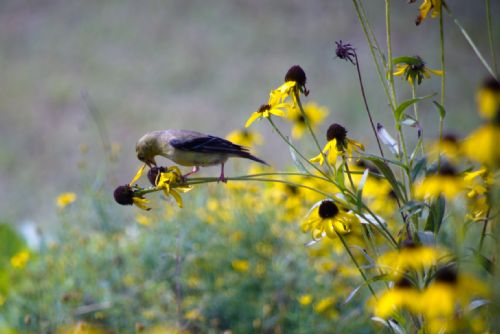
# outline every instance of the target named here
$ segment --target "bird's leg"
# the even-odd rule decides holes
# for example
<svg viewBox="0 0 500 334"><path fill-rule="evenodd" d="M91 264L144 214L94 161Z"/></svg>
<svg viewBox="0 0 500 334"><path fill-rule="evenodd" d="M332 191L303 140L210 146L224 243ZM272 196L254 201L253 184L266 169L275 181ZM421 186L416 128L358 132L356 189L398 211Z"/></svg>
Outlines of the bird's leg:
<svg viewBox="0 0 500 334"><path fill-rule="evenodd" d="M224 183L227 183L227 180L224 175L224 163L225 162L221 163L221 173L219 178L218 181L220 181Z"/></svg>
<svg viewBox="0 0 500 334"><path fill-rule="evenodd" d="M189 176L198 172L199 170L199 166L194 166L192 169L192 171L183 175L183 178L187 178Z"/></svg>

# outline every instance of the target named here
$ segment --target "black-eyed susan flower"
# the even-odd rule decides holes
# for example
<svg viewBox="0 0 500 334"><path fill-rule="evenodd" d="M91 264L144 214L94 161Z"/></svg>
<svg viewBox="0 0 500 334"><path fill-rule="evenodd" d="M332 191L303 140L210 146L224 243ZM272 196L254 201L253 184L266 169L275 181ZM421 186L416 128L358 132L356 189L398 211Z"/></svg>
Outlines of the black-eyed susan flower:
<svg viewBox="0 0 500 334"><path fill-rule="evenodd" d="M445 252L433 247L418 245L411 241L406 241L399 250L390 251L382 255L377 259L377 263L381 270L388 272L391 277L400 277L410 270L427 270L438 263L439 260L445 256Z"/></svg>
<svg viewBox="0 0 500 334"><path fill-rule="evenodd" d="M306 75L303 69L298 65L293 65L287 72L284 79L285 83L294 82L296 83L296 87L300 90L298 91L302 92L306 97L309 93L309 89L308 91L305 85L306 85Z"/></svg>
<svg viewBox="0 0 500 334"><path fill-rule="evenodd" d="M321 123L328 114L328 111L326 107L320 106L315 103L308 103L303 106L304 113L296 106L291 107L288 113L287 118L292 121L293 125L291 134L293 139L298 139L302 137L304 132L307 128L307 120L313 129Z"/></svg>
<svg viewBox="0 0 500 334"><path fill-rule="evenodd" d="M192 186L182 185L183 181L183 177L180 170L177 166L173 166L166 169L166 171L160 173L156 181L156 187L163 190L163 192L167 197L171 195L176 201L178 206L182 208L183 204L182 199L179 192L186 192L191 190Z"/></svg>
<svg viewBox="0 0 500 334"><path fill-rule="evenodd" d="M401 76L412 85L416 82L419 86L424 78L429 79L432 73L433 74L438 76L442 76L442 70L435 70L427 67L425 62L418 56L413 57L405 57L401 58L402 62L396 64L396 68L393 74L395 76Z"/></svg>
<svg viewBox="0 0 500 334"><path fill-rule="evenodd" d="M489 292L484 283L472 276L465 274L459 274L455 266L446 266L438 269L435 275L435 279L423 290L418 298L420 306L419 313L423 315L426 320L424 324L429 333L441 333L459 330L458 326L459 324L458 320L469 312L468 307L473 300L479 298L488 298Z"/></svg>
<svg viewBox="0 0 500 334"><path fill-rule="evenodd" d="M345 235L349 233L360 224L359 219L352 213L346 211L341 207L337 205L334 201L328 199L316 204L310 211L302 223L301 228L303 232L311 232L313 239L319 239L325 235L331 238L335 238L339 235Z"/></svg>
<svg viewBox="0 0 500 334"><path fill-rule="evenodd" d="M290 104L286 103L277 103L275 104L264 104L260 106L258 110L253 113L245 123L245 128L249 127L252 123L258 119L263 118L268 118L274 115L280 117L285 117L286 113L285 110L288 110L290 108ZM279 97L275 98L279 100Z"/></svg>
<svg viewBox="0 0 500 334"><path fill-rule="evenodd" d="M310 162L317 162L321 165L323 165L326 156L327 160L330 165L334 165L339 155L346 153L348 157L352 157L352 152L355 151L364 150L364 146L362 144L347 137L347 130L342 126L336 123L334 123L328 128L326 138L327 136L327 143L319 154L311 159L310 158Z"/></svg>
<svg viewBox="0 0 500 334"><path fill-rule="evenodd" d="M463 151L468 158L487 166L494 167L500 165L500 124L496 124L495 122L491 122L482 126L474 131L466 138L462 144Z"/></svg>
<svg viewBox="0 0 500 334"><path fill-rule="evenodd" d="M419 14L415 22L417 24L415 25L420 25L422 21L426 18L430 11L431 13L431 17L434 18L439 17L441 10L442 0L424 0L419 9Z"/></svg>
<svg viewBox="0 0 500 334"><path fill-rule="evenodd" d="M500 82L494 78L488 78L482 85L478 91L476 98L478 109L479 114L484 118L488 120L493 120L500 117Z"/></svg>
<svg viewBox="0 0 500 334"><path fill-rule="evenodd" d="M415 197L421 199L432 198L436 198L441 195L450 200L458 195L466 189L467 183L463 176L463 175L458 174L454 167L449 164L443 164L437 173L428 175L419 182L415 184L414 189Z"/></svg>
<svg viewBox="0 0 500 334"><path fill-rule="evenodd" d="M444 158L452 163L458 163L462 155L460 142L456 136L452 134L445 134L442 139L434 142L429 145L428 153L431 160L437 160L439 156L443 156Z"/></svg>
<svg viewBox="0 0 500 334"><path fill-rule="evenodd" d="M148 206L149 201L142 196L135 194L133 187L138 187L134 185L142 175L146 166L145 164L140 167L135 175L129 184L120 186L117 187L114 192L114 198L117 203L123 205L135 205L140 208L144 210L151 210Z"/></svg>
<svg viewBox="0 0 500 334"><path fill-rule="evenodd" d="M77 197L77 195L73 192L64 192L66 193L61 193L56 199L56 204L59 209L62 209L76 201Z"/></svg>
<svg viewBox="0 0 500 334"><path fill-rule="evenodd" d="M406 277L403 277L395 283L394 287L383 292L378 299L371 299L368 304L372 307L374 315L381 318L386 319L393 315L396 312L402 309L406 309L415 314L419 312L420 308L419 300L420 292Z"/></svg>
<svg viewBox="0 0 500 334"><path fill-rule="evenodd" d="M235 130L229 133L226 137L226 139L236 144L241 145L247 147L251 147L255 145L261 145L263 142L263 138L259 133L251 131L247 129L238 129L240 130Z"/></svg>
<svg viewBox="0 0 500 334"><path fill-rule="evenodd" d="M493 185L494 181L492 174L484 167L480 168L480 169L466 173L464 179L468 182L469 186L466 197L467 199L467 213L466 217L474 221L481 221L487 217L490 207L488 199L488 189Z"/></svg>

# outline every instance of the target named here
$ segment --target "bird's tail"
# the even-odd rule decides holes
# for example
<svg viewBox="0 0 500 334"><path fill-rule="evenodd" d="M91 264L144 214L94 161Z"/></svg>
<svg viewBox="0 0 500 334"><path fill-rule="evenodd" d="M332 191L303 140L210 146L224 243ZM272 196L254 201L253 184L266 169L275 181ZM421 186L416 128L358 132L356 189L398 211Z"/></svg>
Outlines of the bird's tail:
<svg viewBox="0 0 500 334"><path fill-rule="evenodd" d="M254 156L248 152L241 152L239 156L243 158L246 158L260 163L265 165L270 166L268 163L261 159Z"/></svg>

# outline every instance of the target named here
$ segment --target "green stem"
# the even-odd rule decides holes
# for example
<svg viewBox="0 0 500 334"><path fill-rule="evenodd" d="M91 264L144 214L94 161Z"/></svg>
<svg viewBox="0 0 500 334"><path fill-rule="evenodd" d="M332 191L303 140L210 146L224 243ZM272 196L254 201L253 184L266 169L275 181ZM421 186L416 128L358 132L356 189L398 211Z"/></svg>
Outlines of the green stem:
<svg viewBox="0 0 500 334"><path fill-rule="evenodd" d="M441 1L441 6L439 20L440 37L441 69L442 73L441 80L441 97L440 104L444 109L445 103L445 84L446 74L445 59L444 36L443 10L443 4ZM439 127L439 141L441 142L443 138L444 119L440 114ZM440 170L441 160L441 155L438 151L437 163L437 167L438 171Z"/></svg>
<svg viewBox="0 0 500 334"><path fill-rule="evenodd" d="M418 102L417 102L413 104L414 114L416 122L419 124L420 130L420 135L418 139L417 147L417 149L419 145L421 147L422 155L425 156L425 151L422 138L423 138L423 128L420 123L419 119L418 108ZM416 99L416 87L414 81L411 85L412 95L412 99Z"/></svg>
<svg viewBox="0 0 500 334"><path fill-rule="evenodd" d="M487 21L488 37L491 56L493 65L493 69L495 73L498 73L494 43L493 35L492 30L491 11L490 10L490 0L485 0L486 10Z"/></svg>
<svg viewBox="0 0 500 334"><path fill-rule="evenodd" d="M358 270L364 281L367 285L370 291L375 298L377 298L376 294L374 290L368 280L364 272L359 265L357 261L352 253L343 236L335 230L335 231L337 235L341 241L345 249L349 255L352 261Z"/></svg>
<svg viewBox="0 0 500 334"><path fill-rule="evenodd" d="M463 35L466 40L469 44L483 65L488 71L491 75L493 77L498 80L498 76L492 69L481 53L478 48L469 35L457 18L454 17L451 11L448 7L449 6L443 6L447 11L448 13L452 18L454 22L457 26Z"/></svg>
<svg viewBox="0 0 500 334"><path fill-rule="evenodd" d="M392 54L391 31L390 8L390 0L385 0L385 4L386 4L385 8L386 28L387 52L388 56L388 60L386 61L388 74L389 84L391 95L392 105L396 106L397 102L396 93L394 83L393 65L392 58L393 60Z"/></svg>
<svg viewBox="0 0 500 334"><path fill-rule="evenodd" d="M369 47L372 58L375 64L379 80L383 88L389 102L392 111L394 111L396 108L392 101L385 77L385 75L382 71L381 67L377 59L377 56L375 52L376 47L371 40L368 30L359 5L357 0L352 0L359 20Z"/></svg>
<svg viewBox="0 0 500 334"><path fill-rule="evenodd" d="M490 209L488 209L485 217L481 234L478 249L478 253L481 253L485 237L489 219L490 213Z"/></svg>
<svg viewBox="0 0 500 334"><path fill-rule="evenodd" d="M364 88L363 81L361 75L358 57L357 58L357 54L355 51L355 63L358 75L359 82L361 91L365 106L373 132L375 137L382 157L384 157L383 149L382 148L372 117L368 104Z"/></svg>

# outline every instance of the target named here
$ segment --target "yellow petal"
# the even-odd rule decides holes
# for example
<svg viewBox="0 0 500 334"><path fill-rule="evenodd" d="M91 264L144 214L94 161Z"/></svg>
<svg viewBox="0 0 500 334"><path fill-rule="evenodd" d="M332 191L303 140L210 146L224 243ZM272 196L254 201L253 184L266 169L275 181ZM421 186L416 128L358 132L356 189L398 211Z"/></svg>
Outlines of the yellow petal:
<svg viewBox="0 0 500 334"><path fill-rule="evenodd" d="M245 128L249 127L255 120L261 117L262 117L262 112L254 112L250 117L245 124Z"/></svg>
<svg viewBox="0 0 500 334"><path fill-rule="evenodd" d="M146 164L143 164L138 170L136 174L129 184L131 186L135 183L136 183L139 178L141 177L146 166Z"/></svg>
<svg viewBox="0 0 500 334"><path fill-rule="evenodd" d="M176 201L179 208L182 208L183 206L183 202L181 197L175 190L171 190L170 194L173 196Z"/></svg>
<svg viewBox="0 0 500 334"><path fill-rule="evenodd" d="M147 206L147 202L148 204L149 202L150 201L144 198L137 197L133 197L133 201L134 205L135 205L141 209L148 211L152 209Z"/></svg>

